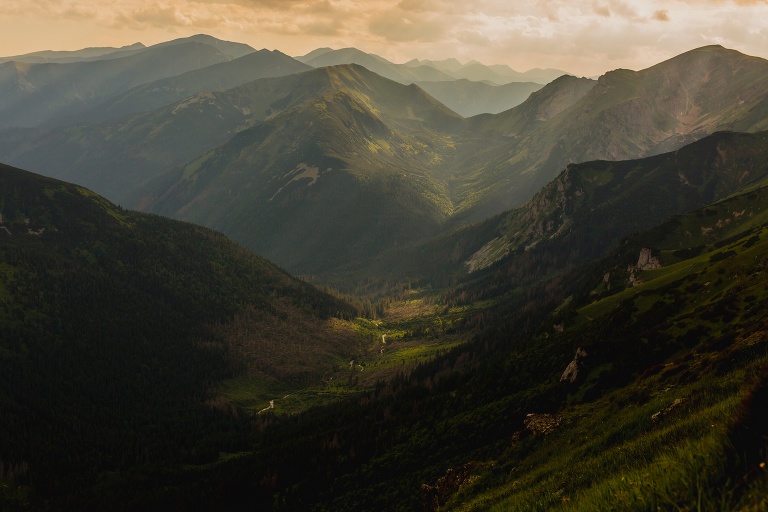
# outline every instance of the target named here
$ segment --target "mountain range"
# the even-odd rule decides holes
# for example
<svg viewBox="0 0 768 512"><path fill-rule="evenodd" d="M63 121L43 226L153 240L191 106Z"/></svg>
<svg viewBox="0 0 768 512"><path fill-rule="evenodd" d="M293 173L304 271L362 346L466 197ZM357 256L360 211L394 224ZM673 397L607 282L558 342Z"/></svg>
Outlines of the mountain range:
<svg viewBox="0 0 768 512"><path fill-rule="evenodd" d="M45 125L53 119L66 116L95 105L110 97L139 85L231 60L254 51L245 44L220 42L207 36L195 36L136 50L124 51L99 56L96 60L79 60L72 62L56 62L32 63L21 60L8 61L0 64L0 92L3 97L0 107L1 126L22 126L29 127Z"/></svg>
<svg viewBox="0 0 768 512"><path fill-rule="evenodd" d="M156 45L28 54L0 64L6 77L0 107L8 122L0 130L0 162L0 190L0 509L31 510L481 510L606 509L759 510L768 494L766 423L762 411L768 389L765 273L768 262L768 62L717 46L695 49L644 70L613 70L595 80L562 74L544 84L471 81L461 75L514 76L507 67L417 60L399 65L355 49L319 49L297 60L276 52L199 36ZM517 94L522 103L499 112L492 91Z"/></svg>
<svg viewBox="0 0 768 512"><path fill-rule="evenodd" d="M12 164L89 186L121 205L178 217L219 229L295 273L319 275L362 266L384 251L417 243L465 224L478 222L522 204L570 163L600 159L615 160L645 157L671 150L721 129L750 132L766 129L768 64L763 60L714 46L694 50L642 71L615 70L596 81L564 75L532 94L523 104L502 113L461 118L415 85L406 86L386 79L358 65L333 66L280 77L258 79L225 91L206 91L157 109L114 119L100 125L77 124L57 129L6 130L0 144L0 156ZM258 52L241 59L260 59L260 69L287 69L282 54ZM152 87L160 97L166 97L162 87Z"/></svg>

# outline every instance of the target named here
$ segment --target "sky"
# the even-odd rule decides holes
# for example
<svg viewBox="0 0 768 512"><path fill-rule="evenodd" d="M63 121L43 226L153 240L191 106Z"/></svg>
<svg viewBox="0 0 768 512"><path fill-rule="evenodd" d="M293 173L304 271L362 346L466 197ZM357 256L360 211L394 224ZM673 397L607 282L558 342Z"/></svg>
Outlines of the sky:
<svg viewBox="0 0 768 512"><path fill-rule="evenodd" d="M12 56L42 50L71 50L96 46L121 46L139 42L148 45L200 33L261 48L276 49L295 57L320 47L342 48L352 46L399 63L415 58L436 60L453 57L465 62L474 59L486 64L505 64L521 72L535 67L561 69L579 76L596 76L615 68L642 69L704 44L720 44L747 54L768 58L768 0L399 0L97 0L0 0L0 56Z"/></svg>

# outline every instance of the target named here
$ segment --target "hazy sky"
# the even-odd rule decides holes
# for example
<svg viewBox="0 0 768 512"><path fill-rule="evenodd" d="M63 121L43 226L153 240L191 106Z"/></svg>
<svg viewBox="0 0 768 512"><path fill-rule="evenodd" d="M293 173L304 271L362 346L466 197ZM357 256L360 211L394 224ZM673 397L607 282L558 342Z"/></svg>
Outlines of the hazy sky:
<svg viewBox="0 0 768 512"><path fill-rule="evenodd" d="M768 58L768 0L407 0L395 1L369 0L0 0L0 57L47 49L77 49L89 46L119 46L140 42L148 45L202 32L224 39L247 43L256 48L278 49L290 55L302 55L318 47L343 48L351 45L401 63L414 57L436 59L455 57L464 62L473 58L487 64L507 64L521 72L534 67L555 67L580 75L596 75L618 67L641 69L690 49L709 44L719 44L749 54Z"/></svg>

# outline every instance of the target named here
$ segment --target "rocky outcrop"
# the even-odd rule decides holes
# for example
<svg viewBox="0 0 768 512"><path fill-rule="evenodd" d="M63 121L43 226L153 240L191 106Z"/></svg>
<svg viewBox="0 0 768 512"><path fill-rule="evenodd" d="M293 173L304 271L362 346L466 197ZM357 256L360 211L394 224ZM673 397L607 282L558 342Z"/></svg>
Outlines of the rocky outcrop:
<svg viewBox="0 0 768 512"><path fill-rule="evenodd" d="M662 267L660 260L656 257L652 255L652 250L649 248L642 248L635 268L639 270L650 270L657 269Z"/></svg>
<svg viewBox="0 0 768 512"><path fill-rule="evenodd" d="M560 378L560 382L567 382L574 383L581 379L585 373L585 365L584 360L588 354L583 348L579 347L576 351L574 358L568 365Z"/></svg>
<svg viewBox="0 0 768 512"><path fill-rule="evenodd" d="M636 286L642 283L642 280L637 277L637 272L647 270L657 269L662 267L660 260L652 254L652 249L648 248L642 248L639 255L637 264L628 266L627 271L630 275L628 281L631 286Z"/></svg>
<svg viewBox="0 0 768 512"><path fill-rule="evenodd" d="M470 462L462 465L456 468L449 468L446 472L444 476L440 477L434 485L426 484L421 485L422 504L424 512L436 512L440 507L444 506L450 497L457 492L458 492L462 485L468 481L478 463Z"/></svg>
<svg viewBox="0 0 768 512"><path fill-rule="evenodd" d="M524 420L524 426L534 434L543 434L545 435L551 433L559 427L561 423L561 418L556 415L544 413L543 414L535 413L529 413Z"/></svg>

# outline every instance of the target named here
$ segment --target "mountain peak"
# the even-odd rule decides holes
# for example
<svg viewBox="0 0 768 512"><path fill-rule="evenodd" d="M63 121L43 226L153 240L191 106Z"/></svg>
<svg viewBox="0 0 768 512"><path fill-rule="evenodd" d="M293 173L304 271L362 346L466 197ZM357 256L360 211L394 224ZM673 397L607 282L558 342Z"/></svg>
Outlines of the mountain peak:
<svg viewBox="0 0 768 512"><path fill-rule="evenodd" d="M222 40L206 34L197 34L192 36L180 38L156 44L152 47L158 47L175 45L189 43L195 43L208 45L214 47L231 60L246 55L255 51L254 48L246 44L233 42Z"/></svg>

